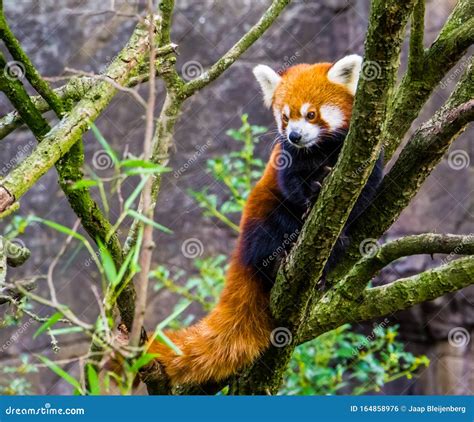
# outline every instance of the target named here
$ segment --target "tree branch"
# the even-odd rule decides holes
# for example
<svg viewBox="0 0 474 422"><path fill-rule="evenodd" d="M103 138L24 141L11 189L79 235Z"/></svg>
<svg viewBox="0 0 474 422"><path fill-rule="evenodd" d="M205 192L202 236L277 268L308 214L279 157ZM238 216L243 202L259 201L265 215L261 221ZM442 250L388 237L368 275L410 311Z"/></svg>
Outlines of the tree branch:
<svg viewBox="0 0 474 422"><path fill-rule="evenodd" d="M333 329L345 323L361 322L388 315L426 301L432 300L445 294L459 290L472 284L474 279L474 257L468 257L459 259L435 269L428 270L420 274L408 278L400 279L388 285L367 289L356 307L353 301L339 296L332 290L328 292L324 299L320 301L310 314L299 341L301 343L312 339L323 333Z"/></svg>
<svg viewBox="0 0 474 422"><path fill-rule="evenodd" d="M184 93L187 98L207 85L218 77L234 63L252 44L260 38L263 34L273 23L285 7L289 4L290 0L273 0L272 4L253 27L228 51L207 71L197 78L190 81L184 86Z"/></svg>
<svg viewBox="0 0 474 422"><path fill-rule="evenodd" d="M41 140L49 130L50 127L48 123L38 111L31 100L21 82L15 78L9 77L7 71L0 72L0 89L7 97L14 107L15 107L37 139ZM7 63L3 55L0 52L0 66L3 70L7 68ZM4 211L4 209L0 209L0 213Z"/></svg>
<svg viewBox="0 0 474 422"><path fill-rule="evenodd" d="M391 170L384 178L379 189L379 193L373 202L361 216L351 225L351 243L343 258L333 272L329 276L329 280L337 280L343 277L355 262L360 259L359 245L364 239L371 238L378 239L391 226L418 191L435 166L439 163L451 144L469 122L473 120L473 114L474 74L473 64L471 63L453 93L444 106L427 122L418 129L411 137Z"/></svg>
<svg viewBox="0 0 474 422"><path fill-rule="evenodd" d="M88 125L98 116L109 103L117 91L115 87L106 81L98 80L86 95L71 111L68 116L62 119L48 134L32 154L16 167L13 171L0 181L0 185L7 191L11 198L17 200L73 146L84 132L88 129ZM140 63L143 61L147 46L143 39L143 28L138 26L127 45L106 70L105 75L121 85L125 85ZM8 203L7 198L0 198L0 204ZM0 208L1 213L6 208Z"/></svg>
<svg viewBox="0 0 474 422"><path fill-rule="evenodd" d="M148 287L149 283L149 275L154 245L153 240L153 226L148 225L143 228L143 237L139 259L140 271L138 278L137 289L137 295L133 323L130 335L130 345L134 347L141 346L140 342L142 338L143 326L146 312ZM147 162L151 158L154 127L154 120L156 88L155 71L155 58L156 54L155 35L155 23L152 0L148 0L148 12L149 16L148 29L148 41L150 46L149 59L149 75L148 96L146 112L146 121L145 134L143 146L144 158ZM141 201L143 205L143 215L148 219L153 220L154 205L152 207L152 180L148 179L141 194Z"/></svg>
<svg viewBox="0 0 474 422"><path fill-rule="evenodd" d="M422 69L424 58L424 46L423 42L424 38L424 24L425 4L425 0L417 0L411 18L409 53L408 64L408 71L412 76L419 75Z"/></svg>
<svg viewBox="0 0 474 422"><path fill-rule="evenodd" d="M386 159L390 159L423 106L435 88L447 73L462 57L474 41L474 3L470 0L459 0L440 33L429 49L425 51L420 62L416 64L417 68L423 70L419 72L407 72L404 76L394 95L388 111L385 128L383 134L384 152ZM410 60L414 61L420 50L419 44L421 36L417 35L411 43L411 54L416 47L416 56ZM415 34L421 33L421 28L417 26ZM414 16L421 14L421 10L417 10Z"/></svg>
<svg viewBox="0 0 474 422"><path fill-rule="evenodd" d="M12 32L8 24L2 8L0 15L0 36L13 58L22 64L24 67L26 77L31 84L35 89L44 99L60 118L62 116L64 111L61 99L57 95L50 87L48 83L44 81L27 55L22 49L20 44Z"/></svg>
<svg viewBox="0 0 474 422"><path fill-rule="evenodd" d="M87 77L72 77L67 84L54 90L56 94L66 106L67 109L71 109L73 104L77 103L94 84L94 79ZM13 111L0 118L0 140L4 138L13 131L19 127L24 123L18 111ZM30 97L33 104L40 113L44 113L50 110L49 104L40 96Z"/></svg>
<svg viewBox="0 0 474 422"><path fill-rule="evenodd" d="M382 269L394 261L401 258L414 255L425 254L474 255L474 235L426 234L420 235L406 236L383 245L384 246L376 247L374 251L354 265L349 272L334 288L341 295L351 300L357 300L362 293L370 280Z"/></svg>

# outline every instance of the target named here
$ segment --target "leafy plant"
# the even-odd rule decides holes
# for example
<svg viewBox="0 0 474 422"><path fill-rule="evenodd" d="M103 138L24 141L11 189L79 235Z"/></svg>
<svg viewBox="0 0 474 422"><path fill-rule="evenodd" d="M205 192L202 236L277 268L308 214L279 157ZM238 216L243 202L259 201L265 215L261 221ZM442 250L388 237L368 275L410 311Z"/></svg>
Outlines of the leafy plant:
<svg viewBox="0 0 474 422"><path fill-rule="evenodd" d="M370 335L366 336L351 331L351 325L344 325L313 340L298 347L293 355L285 377L285 383L280 394L295 395L306 395L347 394L358 395L367 393L371 391L379 391L384 384L402 377L411 378L420 367L430 365L427 356L416 356L404 350L404 344L396 340L398 333L398 326L388 326L380 325L376 326Z"/></svg>
<svg viewBox="0 0 474 422"><path fill-rule="evenodd" d="M244 114L241 119L243 125L238 129L230 129L225 133L237 142L242 143L242 148L237 151L207 160L207 170L213 177L217 181L225 186L230 194L224 201L220 201L217 195L209 192L207 187L199 191L190 190L189 193L204 210L204 216L214 217L221 221L234 230L238 232L238 227L229 217L241 212L252 187L262 174L264 166L262 160L254 156L255 145L259 143L259 136L267 131L266 127L251 125L248 121L248 115Z"/></svg>
<svg viewBox="0 0 474 422"><path fill-rule="evenodd" d="M32 393L32 384L27 380L26 375L38 372L37 366L31 363L27 355L20 355L20 365L16 366L7 365L3 365L0 370L0 393L2 395L27 395Z"/></svg>

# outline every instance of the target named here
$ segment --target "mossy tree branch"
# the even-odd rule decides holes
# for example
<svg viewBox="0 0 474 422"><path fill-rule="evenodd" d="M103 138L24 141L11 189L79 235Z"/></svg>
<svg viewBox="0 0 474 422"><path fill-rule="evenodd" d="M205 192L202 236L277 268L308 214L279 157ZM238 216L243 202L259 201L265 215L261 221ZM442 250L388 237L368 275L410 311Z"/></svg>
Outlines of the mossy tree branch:
<svg viewBox="0 0 474 422"><path fill-rule="evenodd" d="M358 299L363 292L369 281L381 270L391 263L401 258L421 254L474 255L474 235L423 234L419 235L407 236L390 242L379 247L377 245L374 251L367 256L358 261L351 269L347 275L334 287L334 290L344 297L353 300Z"/></svg>
<svg viewBox="0 0 474 422"><path fill-rule="evenodd" d="M75 145L58 160L55 165L59 175L59 183L72 208L81 221L82 225L94 241L98 241L107 247L117 267L121 266L123 259L122 249L117 236L107 237L112 228L111 223L105 217L97 204L92 198L88 188L73 189L71 185L83 179L82 167L84 159L82 140L80 136ZM40 143L43 139L44 135L51 130L49 123L43 118L40 111L36 107L19 80L15 78L8 77L5 71L0 76L0 87L11 101L19 115L31 130ZM39 92L46 102L54 111L58 118L62 118L65 109L60 98L42 78L10 30L3 15L0 19L0 33L13 57L19 61L24 68L26 76L34 88ZM0 64L3 68L7 65L0 56ZM124 319L131 321L131 318L123 312Z"/></svg>
<svg viewBox="0 0 474 422"><path fill-rule="evenodd" d="M0 184L17 200L69 150L110 102L117 91L116 87L105 79L96 81L93 86L80 101L76 104L68 115L56 124L30 156L21 163L11 172L7 176L0 180ZM138 66L143 60L148 47L143 40L143 29L140 25L134 32L128 44L118 55L106 70L105 77L112 79L117 85L126 85L128 79L133 76ZM157 54L169 54L171 48L165 48Z"/></svg>
<svg viewBox="0 0 474 422"><path fill-rule="evenodd" d="M420 127L410 138L395 164L384 178L374 201L367 209L354 223L351 229L351 238L352 242L340 263L334 271L328 276L332 280L338 280L346 274L354 263L358 261L360 257L359 245L364 239L371 238L378 239L396 220L403 210L417 193L426 179L441 160L451 144L473 118L474 76L474 66L472 60L455 90L446 103L431 119Z"/></svg>
<svg viewBox="0 0 474 422"><path fill-rule="evenodd" d="M94 79L87 77L73 77L68 83L61 87L54 90L56 94L66 106L66 109L71 109L73 104L77 103L94 84ZM22 126L24 122L19 112L15 110L0 118L0 140L4 138L16 129ZM33 104L40 113L45 113L51 109L48 103L40 96L30 97Z"/></svg>
<svg viewBox="0 0 474 422"><path fill-rule="evenodd" d="M54 90L52 90L49 85L41 76L23 49L11 30L8 24L2 8L0 12L0 38L5 44L8 50L14 59L24 65L25 75L28 80L35 89L60 118L63 115L64 111L63 105L61 100Z"/></svg>
<svg viewBox="0 0 474 422"><path fill-rule="evenodd" d="M312 339L323 333L333 329L345 323L361 322L388 315L426 301L432 300L445 294L459 290L472 284L474 276L474 258L472 256L459 259L435 269L428 270L412 277L397 280L387 285L366 289L357 302L340 295L334 290L329 291L316 307L312 310L306 323L306 328L299 339L301 343Z"/></svg>
<svg viewBox="0 0 474 422"><path fill-rule="evenodd" d="M417 0L411 16L410 40L409 47L408 72L413 75L418 75L422 69L424 54L424 24L425 4L425 0Z"/></svg>
<svg viewBox="0 0 474 422"><path fill-rule="evenodd" d="M423 106L433 91L447 73L463 56L474 41L474 2L467 0L459 0L452 13L443 27L438 37L428 49L422 49L422 36L421 19L423 8L420 0L414 11L412 21L412 35L410 45L409 71L405 74L395 92L389 108L383 134L386 160L390 159Z"/></svg>

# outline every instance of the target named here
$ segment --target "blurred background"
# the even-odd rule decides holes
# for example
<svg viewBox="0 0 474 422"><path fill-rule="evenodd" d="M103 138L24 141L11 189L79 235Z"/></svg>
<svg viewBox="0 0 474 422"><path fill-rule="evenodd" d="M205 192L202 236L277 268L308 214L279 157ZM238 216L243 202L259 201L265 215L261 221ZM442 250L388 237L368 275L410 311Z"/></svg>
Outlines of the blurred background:
<svg viewBox="0 0 474 422"><path fill-rule="evenodd" d="M180 300L169 288L156 287L166 268L179 286L193 276L201 281L203 263L196 265L196 258L204 260L230 254L237 233L228 224L205 214L198 197L189 191L202 192L218 201L228 196L228 187L212 175L208 161L241 150L243 145L227 133L229 129L242 127L241 115L247 114L250 125L265 126L271 133L275 128L271 113L265 109L250 69L262 62L278 71L300 62L334 61L347 54L362 52L370 0L295 0L261 39L219 79L187 102L178 124L170 164L174 171L165 175L154 220L174 231L172 235L156 232L155 266L162 266L150 297L146 326L149 330L166 317ZM355 339L339 338L335 343L328 339L324 354L341 353L341 341L359 342L362 337L370 343L379 335L373 326L381 327L386 353L400 353L389 344L403 345L411 365L407 371L385 379L382 386L359 392L394 394L474 394L474 349L471 337L474 321L474 288L469 288L378 321L351 327L361 338ZM66 67L86 72L99 73L125 44L136 23L132 15L145 9L143 1L43 0L3 0L7 18L26 51L44 76L52 77L63 75ZM177 0L171 39L179 45L177 70L188 80L198 76L232 46L255 22L271 1L264 0ZM457 140L450 151L468 158L458 167L447 157L431 175L419 193L389 232L387 238L426 232L466 234L474 232L473 133L471 128ZM0 368L28 367L26 356L47 355L55 359L72 360L63 367L69 372L79 375L79 362L74 358L87 352L89 341L79 334L58 338L60 350L54 355L49 336L31 337L38 326L27 319L11 322L3 315L3 328L0 333ZM59 259L54 278L60 298L86 320L93 321L99 312L90 286L99 276L86 252L71 245ZM131 95L121 92L95 124L117 153L140 153L144 135L143 109ZM72 227L76 219L58 185L56 172L52 169L22 200L19 215L34 214ZM25 265L8 273L15 279L46 273L66 237L42 225L32 224L18 237L33 253ZM24 127L0 142L0 170L3 175L34 149L35 139ZM314 384L319 373L311 373L311 360L318 359L311 355L297 359L295 373L308 370L305 380L289 378L285 392L302 394L333 393L358 393L348 384L332 390L317 389ZM29 386L23 391L35 394L69 394L71 387L47 369L25 371ZM444 257L416 256L392 264L376 282L382 283L420 272L429 267L439 265ZM455 0L427 0L425 46L432 42L455 4ZM418 122L423 122L444 102L467 64L466 59L455 66L421 113ZM89 132L85 137L86 161L101 177L110 174L112 166L98 160L103 148ZM275 135L257 127L255 136L260 138L253 155L266 162ZM381 364L377 362L363 362L369 383ZM182 249L191 239L198 247L198 253L190 257ZM196 318L207 311L194 303L188 310ZM5 98L0 95L0 111L2 115L12 110ZM415 358L423 355L431 360L428 367ZM133 179L123 187L128 195L134 188ZM395 344L391 339L392 327L399 325ZM11 219L0 223L0 233L7 229ZM164 98L160 88L157 113ZM49 310L36 307L38 314L48 314ZM228 218L238 224L238 212ZM111 216L116 216L112 199ZM146 97L146 85L139 90ZM352 350L366 348L352 344ZM39 285L38 293L47 291Z"/></svg>

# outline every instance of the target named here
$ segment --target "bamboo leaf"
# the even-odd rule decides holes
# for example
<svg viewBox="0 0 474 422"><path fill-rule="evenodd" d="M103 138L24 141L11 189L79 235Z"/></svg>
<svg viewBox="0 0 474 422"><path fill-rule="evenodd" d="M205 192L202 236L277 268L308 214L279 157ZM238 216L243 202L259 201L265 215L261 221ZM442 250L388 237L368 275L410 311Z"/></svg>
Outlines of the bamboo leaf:
<svg viewBox="0 0 474 422"><path fill-rule="evenodd" d="M43 356L36 356L52 371L61 378L63 379L75 388L80 394L84 394L84 392L78 380L77 380L65 371L59 366L54 362Z"/></svg>
<svg viewBox="0 0 474 422"><path fill-rule="evenodd" d="M34 334L33 337L34 339L58 322L61 318L63 313L57 312L51 316L47 321L42 324Z"/></svg>

